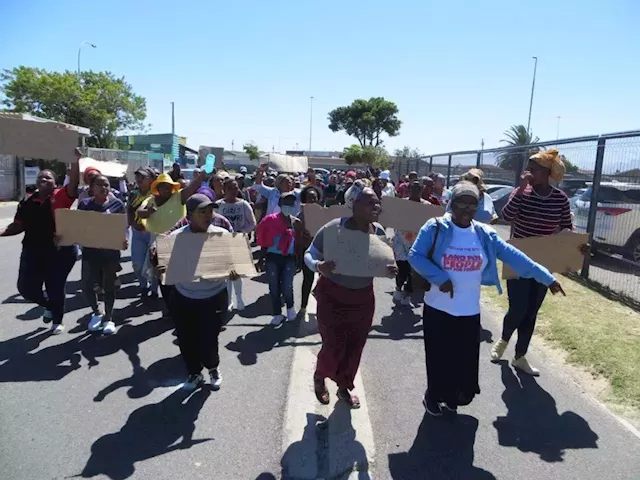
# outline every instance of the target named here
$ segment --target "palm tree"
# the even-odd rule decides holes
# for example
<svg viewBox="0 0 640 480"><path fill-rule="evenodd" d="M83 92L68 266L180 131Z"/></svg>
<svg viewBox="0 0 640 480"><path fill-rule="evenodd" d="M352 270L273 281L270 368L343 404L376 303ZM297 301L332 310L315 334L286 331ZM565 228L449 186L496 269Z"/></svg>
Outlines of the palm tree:
<svg viewBox="0 0 640 480"><path fill-rule="evenodd" d="M499 154L497 162L500 167L507 170L520 170L526 159L539 151L539 147L531 147L527 148L511 148ZM534 138L524 125L512 125L510 129L504 132L506 138L500 141L509 147L516 147L532 145L539 141L538 137Z"/></svg>

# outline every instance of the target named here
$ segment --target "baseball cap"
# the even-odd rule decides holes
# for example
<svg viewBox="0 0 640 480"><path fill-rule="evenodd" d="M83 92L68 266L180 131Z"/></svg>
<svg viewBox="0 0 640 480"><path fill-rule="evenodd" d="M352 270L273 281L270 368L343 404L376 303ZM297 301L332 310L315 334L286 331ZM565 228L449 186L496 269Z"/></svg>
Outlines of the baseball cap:
<svg viewBox="0 0 640 480"><path fill-rule="evenodd" d="M188 212L192 212L195 210L207 207L213 205L213 201L207 196L203 194L196 193L187 199L186 203L186 207Z"/></svg>
<svg viewBox="0 0 640 480"><path fill-rule="evenodd" d="M239 172L243 174L246 174L247 172L247 168L244 166L242 166L239 168Z"/></svg>

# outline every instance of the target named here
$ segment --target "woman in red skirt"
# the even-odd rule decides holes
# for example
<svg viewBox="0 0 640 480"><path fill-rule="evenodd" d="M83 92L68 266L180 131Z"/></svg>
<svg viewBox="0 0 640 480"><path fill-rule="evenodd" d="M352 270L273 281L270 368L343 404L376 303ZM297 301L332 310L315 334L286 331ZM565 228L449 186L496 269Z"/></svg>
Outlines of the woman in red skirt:
<svg viewBox="0 0 640 480"><path fill-rule="evenodd" d="M338 386L337 398L345 401L353 408L360 408L360 402L357 396L351 393L361 357L373 319L375 304L372 277L356 277L334 274L335 262L324 260L324 233L326 229L338 225L348 229L384 236L385 230L377 221L380 210L380 201L375 192L361 181L357 181L345 192L345 205L352 209L353 216L332 220L319 230L305 255L305 262L309 269L321 274L315 290L317 301L317 319L319 331L322 338L322 346L318 356L316 370L314 376L314 388L316 396L322 404L329 404L329 393L325 384L325 378L331 378ZM395 277L397 270L396 265L389 265L389 277Z"/></svg>

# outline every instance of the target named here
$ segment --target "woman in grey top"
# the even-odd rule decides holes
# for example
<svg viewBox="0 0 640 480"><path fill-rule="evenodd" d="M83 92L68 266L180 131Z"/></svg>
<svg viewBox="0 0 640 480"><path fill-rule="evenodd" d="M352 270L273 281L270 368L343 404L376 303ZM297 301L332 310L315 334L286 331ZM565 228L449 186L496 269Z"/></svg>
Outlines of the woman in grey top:
<svg viewBox="0 0 640 480"><path fill-rule="evenodd" d="M345 401L353 408L360 408L359 398L351 393L363 350L373 319L375 304L372 277L355 277L335 274L335 261L324 261L324 233L327 228L338 226L348 229L384 236L385 230L377 221L381 208L379 199L375 192L361 181L356 181L345 193L345 205L353 210L353 216L332 220L319 230L304 257L305 263L310 270L321 274L316 287L318 329L322 338L322 347L319 353L314 378L314 388L316 396L322 404L329 404L329 393L325 384L325 378L331 378L338 386L338 398ZM389 276L394 277L398 271L396 265L388 265Z"/></svg>

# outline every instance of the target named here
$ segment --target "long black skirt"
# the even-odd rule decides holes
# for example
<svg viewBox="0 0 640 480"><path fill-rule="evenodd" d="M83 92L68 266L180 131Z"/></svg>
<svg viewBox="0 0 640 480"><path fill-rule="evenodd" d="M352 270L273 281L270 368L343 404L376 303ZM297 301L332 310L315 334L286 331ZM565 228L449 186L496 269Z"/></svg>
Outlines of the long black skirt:
<svg viewBox="0 0 640 480"><path fill-rule="evenodd" d="M423 323L427 376L427 392L430 398L439 402L444 402L460 406L468 405L480 391L478 380L480 339L481 335L480 315L457 317L425 305L423 313Z"/></svg>

